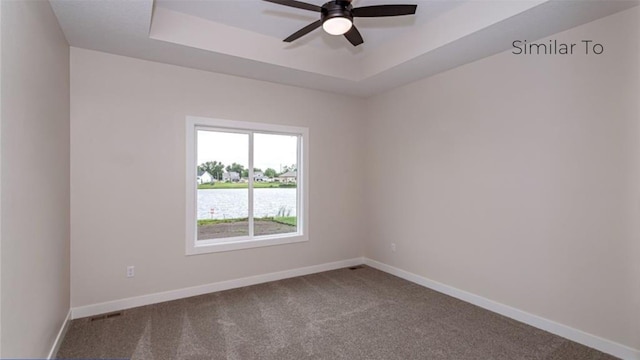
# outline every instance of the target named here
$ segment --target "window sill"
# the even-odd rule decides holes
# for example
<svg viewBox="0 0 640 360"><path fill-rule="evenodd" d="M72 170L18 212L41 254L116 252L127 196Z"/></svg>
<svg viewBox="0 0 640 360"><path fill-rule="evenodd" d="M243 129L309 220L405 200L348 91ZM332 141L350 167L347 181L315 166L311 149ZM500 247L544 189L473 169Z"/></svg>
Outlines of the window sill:
<svg viewBox="0 0 640 360"><path fill-rule="evenodd" d="M197 241L194 243L189 243L186 250L186 255L194 255L247 249L295 243L308 241L308 236L299 234L290 234L286 235L280 235L262 236L258 238L231 238L216 240L211 240Z"/></svg>

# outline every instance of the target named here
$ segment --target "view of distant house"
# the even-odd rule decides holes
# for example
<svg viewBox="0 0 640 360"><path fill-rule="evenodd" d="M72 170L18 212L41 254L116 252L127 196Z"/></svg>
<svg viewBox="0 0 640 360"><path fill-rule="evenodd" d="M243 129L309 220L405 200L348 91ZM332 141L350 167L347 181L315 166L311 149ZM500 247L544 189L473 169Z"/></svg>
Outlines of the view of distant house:
<svg viewBox="0 0 640 360"><path fill-rule="evenodd" d="M293 171L288 171L282 174L277 177L278 181L282 182L291 183L295 183L297 178L297 172Z"/></svg>
<svg viewBox="0 0 640 360"><path fill-rule="evenodd" d="M199 170L197 174L197 181L199 184L210 183L214 182L213 176L208 172Z"/></svg>
<svg viewBox="0 0 640 360"><path fill-rule="evenodd" d="M223 181L227 181L238 182L240 179L240 175L238 172L230 171L231 172L227 172L223 173L222 178Z"/></svg>

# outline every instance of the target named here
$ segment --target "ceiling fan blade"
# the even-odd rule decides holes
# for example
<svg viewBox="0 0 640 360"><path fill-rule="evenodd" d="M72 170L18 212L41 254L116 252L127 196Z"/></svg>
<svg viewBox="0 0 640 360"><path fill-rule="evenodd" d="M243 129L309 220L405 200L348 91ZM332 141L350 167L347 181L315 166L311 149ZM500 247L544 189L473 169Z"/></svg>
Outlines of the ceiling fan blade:
<svg viewBox="0 0 640 360"><path fill-rule="evenodd" d="M376 5L374 6L368 6L356 8L352 9L352 15L355 17L385 17L392 16L413 15L416 11L417 5Z"/></svg>
<svg viewBox="0 0 640 360"><path fill-rule="evenodd" d="M322 8L319 6L302 2L293 0L262 0L264 1L282 5L301 9L313 11L317 12L321 12Z"/></svg>
<svg viewBox="0 0 640 360"><path fill-rule="evenodd" d="M364 42L362 37L360 33L355 26L356 25L353 25L350 30L346 33L344 35L347 39L353 46L357 46L363 43Z"/></svg>
<svg viewBox="0 0 640 360"><path fill-rule="evenodd" d="M282 41L286 42L291 42L305 35L314 30L322 25L322 20L318 20L318 21L312 23L299 30Z"/></svg>

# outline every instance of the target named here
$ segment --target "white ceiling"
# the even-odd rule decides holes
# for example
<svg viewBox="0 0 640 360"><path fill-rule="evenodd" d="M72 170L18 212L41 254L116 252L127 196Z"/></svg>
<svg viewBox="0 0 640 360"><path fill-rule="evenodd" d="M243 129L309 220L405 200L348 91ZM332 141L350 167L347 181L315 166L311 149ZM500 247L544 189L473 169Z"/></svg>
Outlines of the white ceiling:
<svg viewBox="0 0 640 360"><path fill-rule="evenodd" d="M637 5L639 0L410 0L353 0L354 7L383 4L418 3L416 16L363 19L354 20L366 42L355 49L343 36L331 36L319 29L292 43L283 43L282 39L319 18L317 13L256 0L125 0L51 0L52 6L70 45L138 58L222 73L358 96L368 96L508 49L515 39L535 40ZM322 6L323 0L307 0L307 2Z"/></svg>
<svg viewBox="0 0 640 360"><path fill-rule="evenodd" d="M156 0L154 6L203 18L207 20L263 34L279 39L283 39L305 26L319 19L319 14L314 12L292 8L261 1L234 0L198 1L188 0ZM299 43L323 49L329 48L333 51L347 51L353 54L361 54L363 49L377 47L387 41L401 35L413 26L420 26L466 1L460 0L450 1L424 1L420 2L415 16L408 16L377 18L359 18L355 20L357 27L362 32L365 42L362 46L356 47L350 46L343 36L332 36L319 29L300 39ZM353 7L387 4L396 4L417 3L406 0L353 0ZM325 0L304 0L320 6Z"/></svg>

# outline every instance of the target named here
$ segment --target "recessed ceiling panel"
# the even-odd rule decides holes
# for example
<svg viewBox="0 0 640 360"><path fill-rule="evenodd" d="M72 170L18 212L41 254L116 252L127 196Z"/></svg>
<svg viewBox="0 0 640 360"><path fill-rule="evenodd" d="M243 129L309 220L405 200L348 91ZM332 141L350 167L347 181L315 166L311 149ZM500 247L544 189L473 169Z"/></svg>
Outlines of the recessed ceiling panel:
<svg viewBox="0 0 640 360"><path fill-rule="evenodd" d="M222 0L208 1L186 0L155 0L155 6L187 14L230 26L251 31L273 37L282 40L304 26L319 19L319 14L314 12L279 5L258 0ZM379 18L359 18L354 21L365 39L362 48L354 48L341 36L332 36L319 29L302 40L305 45L337 51L347 51L357 55L369 48L374 48L390 40L401 36L415 26L419 26L470 0L433 1L415 0L353 0L353 7L389 4L418 4L418 9L415 16L410 16ZM320 6L326 1L322 0L309 0L305 2Z"/></svg>

